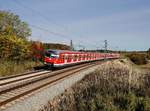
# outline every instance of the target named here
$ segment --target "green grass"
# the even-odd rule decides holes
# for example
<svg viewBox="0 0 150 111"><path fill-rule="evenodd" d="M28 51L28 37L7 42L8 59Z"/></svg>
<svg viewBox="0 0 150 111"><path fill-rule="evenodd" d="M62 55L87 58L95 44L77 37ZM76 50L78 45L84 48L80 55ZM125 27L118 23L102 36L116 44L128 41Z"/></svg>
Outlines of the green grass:
<svg viewBox="0 0 150 111"><path fill-rule="evenodd" d="M15 74L26 72L33 69L33 67L37 66L38 65L40 64L33 61L28 60L26 61L19 62L2 60L0 62L0 76L14 75Z"/></svg>
<svg viewBox="0 0 150 111"><path fill-rule="evenodd" d="M52 111L150 111L150 72L141 72L131 68L125 62L121 62L117 63L113 62L115 63L109 63L101 66L100 69L86 76L83 80L79 82L74 86L66 92L60 96L56 98L41 110L42 111L47 111L48 108Z"/></svg>

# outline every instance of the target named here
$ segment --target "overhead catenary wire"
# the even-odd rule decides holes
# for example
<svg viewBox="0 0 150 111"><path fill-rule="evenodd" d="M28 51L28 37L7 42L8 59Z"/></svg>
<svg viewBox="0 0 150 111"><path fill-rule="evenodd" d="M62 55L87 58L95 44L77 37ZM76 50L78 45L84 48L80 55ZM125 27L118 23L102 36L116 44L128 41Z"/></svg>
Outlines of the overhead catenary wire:
<svg viewBox="0 0 150 111"><path fill-rule="evenodd" d="M29 25L32 27L46 32L50 34L51 34L61 37L70 38L68 36L57 32L51 31L45 28L40 27L35 25Z"/></svg>
<svg viewBox="0 0 150 111"><path fill-rule="evenodd" d="M34 13L38 14L38 16L39 16L49 23L51 23L66 30L67 28L67 27L59 24L53 21L52 23L52 20L51 20L46 16L40 12L26 5L25 5L19 1L18 0L14 0L15 3L20 6L25 7L23 8L28 9Z"/></svg>
<svg viewBox="0 0 150 111"><path fill-rule="evenodd" d="M55 35L63 38L64 39L69 40L67 39L71 39L71 36L66 35L61 33L57 31L56 33L56 31L52 31L49 29L43 28L40 26L35 25L31 24L30 23L30 27L40 30L46 32L51 35ZM59 25L56 23L52 22L46 17L38 11L28 6L27 6L20 2L16 0L14 0L16 5L20 7L22 7L26 9L28 9L34 13L34 11L37 15L38 13L38 17L39 16L45 20L48 22L46 23L52 23L62 28L66 28Z"/></svg>
<svg viewBox="0 0 150 111"><path fill-rule="evenodd" d="M39 17L44 19L47 23L51 23L56 25L64 29L65 29L67 28L57 23L53 22L46 16L40 12L33 8L27 5L26 5L22 2L18 0L14 0L15 4L17 4L19 6L29 10L35 14L36 13ZM34 28L35 28L48 33L54 35L64 38L68 40L69 38L69 40L73 38L70 36L68 36L64 34L60 33L57 31L57 32L49 30L50 29L43 28L40 26L35 25L31 24L29 25Z"/></svg>

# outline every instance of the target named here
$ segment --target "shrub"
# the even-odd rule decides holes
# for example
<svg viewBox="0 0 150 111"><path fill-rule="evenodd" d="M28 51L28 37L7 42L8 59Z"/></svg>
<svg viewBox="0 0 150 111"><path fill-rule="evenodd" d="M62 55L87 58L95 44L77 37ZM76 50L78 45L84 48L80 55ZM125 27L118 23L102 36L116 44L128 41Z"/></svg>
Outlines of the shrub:
<svg viewBox="0 0 150 111"><path fill-rule="evenodd" d="M150 52L147 53L147 57L150 61Z"/></svg>
<svg viewBox="0 0 150 111"><path fill-rule="evenodd" d="M125 55L134 63L138 65L146 64L147 62L147 58L146 54L134 53L129 54Z"/></svg>

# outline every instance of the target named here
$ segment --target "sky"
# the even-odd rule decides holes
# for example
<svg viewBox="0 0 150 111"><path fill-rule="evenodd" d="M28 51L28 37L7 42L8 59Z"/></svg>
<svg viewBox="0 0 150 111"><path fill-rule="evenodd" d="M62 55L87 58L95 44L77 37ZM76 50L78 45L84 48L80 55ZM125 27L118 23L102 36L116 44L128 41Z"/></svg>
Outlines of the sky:
<svg viewBox="0 0 150 111"><path fill-rule="evenodd" d="M84 47L87 49L104 49L104 40L108 40L108 49L117 50L126 50L130 51L137 50L148 50L150 47L150 0L0 0L0 10L6 10L14 13L20 16L20 20L27 22L32 30L32 36L29 38L32 40L38 40L43 42L58 43L62 43L69 44L71 39L76 49Z"/></svg>

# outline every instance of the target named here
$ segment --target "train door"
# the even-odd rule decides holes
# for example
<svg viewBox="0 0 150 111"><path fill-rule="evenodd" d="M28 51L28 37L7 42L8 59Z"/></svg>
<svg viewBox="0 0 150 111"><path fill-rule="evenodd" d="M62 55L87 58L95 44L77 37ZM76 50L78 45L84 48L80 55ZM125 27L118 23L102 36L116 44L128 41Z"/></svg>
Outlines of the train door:
<svg viewBox="0 0 150 111"><path fill-rule="evenodd" d="M77 58L76 60L78 63L79 59L79 55L77 53L76 58Z"/></svg>
<svg viewBox="0 0 150 111"><path fill-rule="evenodd" d="M81 61L81 54L79 54L79 58L78 61Z"/></svg>
<svg viewBox="0 0 150 111"><path fill-rule="evenodd" d="M68 58L68 54L64 54L64 62L66 65Z"/></svg>
<svg viewBox="0 0 150 111"><path fill-rule="evenodd" d="M87 55L83 54L83 61L85 61L85 56Z"/></svg>
<svg viewBox="0 0 150 111"><path fill-rule="evenodd" d="M73 61L76 62L77 60L77 54L74 54Z"/></svg>
<svg viewBox="0 0 150 111"><path fill-rule="evenodd" d="M72 55L70 54L68 54L67 62L70 63L72 58Z"/></svg>
<svg viewBox="0 0 150 111"><path fill-rule="evenodd" d="M72 55L71 62L74 62L74 54L70 54Z"/></svg>

